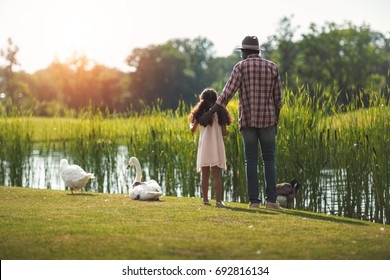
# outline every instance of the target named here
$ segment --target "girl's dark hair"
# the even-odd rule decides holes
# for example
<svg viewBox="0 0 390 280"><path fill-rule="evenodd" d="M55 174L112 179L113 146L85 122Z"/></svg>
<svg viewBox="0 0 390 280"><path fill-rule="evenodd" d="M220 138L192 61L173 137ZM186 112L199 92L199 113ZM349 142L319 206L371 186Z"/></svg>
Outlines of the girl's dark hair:
<svg viewBox="0 0 390 280"><path fill-rule="evenodd" d="M188 117L189 120L192 124L195 120L199 122L200 117L212 107L215 103L217 99L217 93L214 89L210 88L206 88L200 95L200 100L197 104L192 110ZM224 107L217 112L218 116L218 121L219 125L230 125L233 119L231 115L228 110ZM207 125L212 125L213 121L211 118Z"/></svg>

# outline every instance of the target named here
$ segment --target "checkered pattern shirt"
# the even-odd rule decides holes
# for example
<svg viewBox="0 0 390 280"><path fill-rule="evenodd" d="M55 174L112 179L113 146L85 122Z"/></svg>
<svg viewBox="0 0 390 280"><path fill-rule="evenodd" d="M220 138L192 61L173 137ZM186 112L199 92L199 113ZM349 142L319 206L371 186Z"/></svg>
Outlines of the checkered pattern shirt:
<svg viewBox="0 0 390 280"><path fill-rule="evenodd" d="M281 82L277 66L272 62L264 59L258 55L253 54L236 64L232 71L231 75L222 92L218 98L216 103L225 107L237 91L239 95L239 125L240 129L248 127L260 128L272 126L277 123L276 109L280 109L282 106Z"/></svg>

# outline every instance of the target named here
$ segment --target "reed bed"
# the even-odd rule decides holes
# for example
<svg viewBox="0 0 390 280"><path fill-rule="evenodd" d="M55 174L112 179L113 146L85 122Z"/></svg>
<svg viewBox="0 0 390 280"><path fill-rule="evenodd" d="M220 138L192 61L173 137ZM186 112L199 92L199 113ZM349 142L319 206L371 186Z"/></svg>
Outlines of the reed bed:
<svg viewBox="0 0 390 280"><path fill-rule="evenodd" d="M145 108L143 112L107 117L107 113L89 108L71 118L39 118L28 115L2 113L0 120L0 185L29 186L29 179L34 171L33 163L29 159L34 148L44 157L56 152L69 160L96 174L98 178L86 186L89 191L112 193L128 193L128 181L133 175L134 170L126 171L126 162L132 156L138 157L143 165L143 178L156 178L163 186L165 195L192 197L200 197L200 176L196 171L196 158L198 134L192 134L188 127L187 115L191 108L181 103L177 110L162 111L158 105ZM373 93L369 108L362 110L357 98L348 108L336 106L337 92L325 91L317 98L308 88L301 88L298 92L284 91L284 105L279 122L277 140L277 181L290 181L295 178L301 182L302 188L297 197L295 207L316 212L327 213L390 224L390 109L387 102L380 93ZM246 202L245 163L241 137L237 122L238 100L232 100L229 107L236 120L229 128L225 143L227 155L227 171L223 172L224 192L225 200ZM54 164L47 161L46 169L58 168L59 162ZM127 154L118 161L118 155L124 146ZM264 196L264 183L261 179L261 196ZM262 165L258 168L262 176Z"/></svg>

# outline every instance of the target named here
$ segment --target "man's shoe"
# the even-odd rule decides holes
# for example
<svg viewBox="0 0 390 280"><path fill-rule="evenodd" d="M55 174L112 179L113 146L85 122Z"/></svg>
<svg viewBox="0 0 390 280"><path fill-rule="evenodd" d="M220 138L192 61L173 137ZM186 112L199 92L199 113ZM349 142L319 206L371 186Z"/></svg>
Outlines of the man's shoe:
<svg viewBox="0 0 390 280"><path fill-rule="evenodd" d="M226 208L226 207L223 202L216 202L216 207L222 208Z"/></svg>
<svg viewBox="0 0 390 280"><path fill-rule="evenodd" d="M250 202L249 204L249 208L259 208L260 204L261 203L255 202Z"/></svg>
<svg viewBox="0 0 390 280"><path fill-rule="evenodd" d="M269 209L273 209L277 210L284 211L284 208L281 207L277 201L275 203L269 202L267 200L266 204L266 208Z"/></svg>

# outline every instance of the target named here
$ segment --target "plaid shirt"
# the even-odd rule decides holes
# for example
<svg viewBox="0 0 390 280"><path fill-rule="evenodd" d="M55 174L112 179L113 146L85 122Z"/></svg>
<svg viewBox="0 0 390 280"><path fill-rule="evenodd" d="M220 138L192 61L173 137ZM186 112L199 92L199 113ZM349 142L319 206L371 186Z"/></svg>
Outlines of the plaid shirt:
<svg viewBox="0 0 390 280"><path fill-rule="evenodd" d="M216 103L225 107L238 90L239 98L239 125L240 129L250 127L259 128L272 126L277 124L276 108L280 109L282 106L281 82L277 66L272 62L264 59L258 55L253 54L236 64L232 71L231 75L222 92L218 98Z"/></svg>

